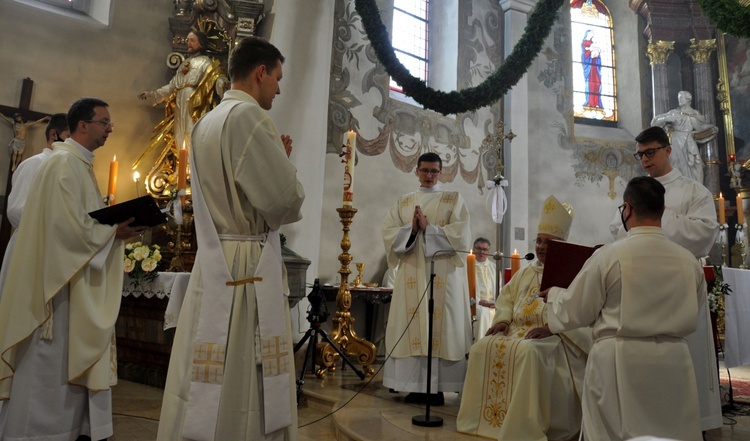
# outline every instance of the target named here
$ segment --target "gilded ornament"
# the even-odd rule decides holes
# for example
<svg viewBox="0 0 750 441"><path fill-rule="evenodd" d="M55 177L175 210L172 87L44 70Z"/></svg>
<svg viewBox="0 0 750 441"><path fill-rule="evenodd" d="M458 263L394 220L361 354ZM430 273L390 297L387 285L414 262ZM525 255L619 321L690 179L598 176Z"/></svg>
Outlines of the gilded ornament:
<svg viewBox="0 0 750 441"><path fill-rule="evenodd" d="M694 62L695 63L708 63L712 52L717 49L716 39L702 40L698 40L694 39L690 39L691 44L687 52Z"/></svg>
<svg viewBox="0 0 750 441"><path fill-rule="evenodd" d="M673 41L664 41L660 40L654 41L653 40L649 42L646 54L648 56L651 65L660 64L666 64L670 54L674 50L675 42Z"/></svg>

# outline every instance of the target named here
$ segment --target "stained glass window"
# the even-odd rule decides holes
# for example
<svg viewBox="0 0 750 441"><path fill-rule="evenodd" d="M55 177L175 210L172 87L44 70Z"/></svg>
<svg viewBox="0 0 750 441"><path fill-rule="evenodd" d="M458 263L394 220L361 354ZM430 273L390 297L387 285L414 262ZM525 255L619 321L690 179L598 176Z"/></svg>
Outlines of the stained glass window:
<svg viewBox="0 0 750 441"><path fill-rule="evenodd" d="M608 7L600 0L570 0L571 26L572 62L574 116L578 122L597 121L617 122L617 94L615 64L614 36L611 16Z"/></svg>
<svg viewBox="0 0 750 441"><path fill-rule="evenodd" d="M394 0L392 35L392 45L398 59L409 71L412 75L427 82L428 54L428 6L429 0ZM402 92L401 87L391 78L390 87L394 91Z"/></svg>

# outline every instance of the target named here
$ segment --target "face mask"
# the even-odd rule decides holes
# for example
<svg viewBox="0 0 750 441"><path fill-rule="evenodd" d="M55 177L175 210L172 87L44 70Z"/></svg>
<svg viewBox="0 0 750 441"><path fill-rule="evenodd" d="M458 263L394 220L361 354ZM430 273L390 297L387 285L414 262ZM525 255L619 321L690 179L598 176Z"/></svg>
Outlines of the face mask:
<svg viewBox="0 0 750 441"><path fill-rule="evenodd" d="M626 223L627 221L630 217L630 214L626 219L624 216L624 209L620 214L621 221L624 228L627 233L629 231L628 227Z"/></svg>

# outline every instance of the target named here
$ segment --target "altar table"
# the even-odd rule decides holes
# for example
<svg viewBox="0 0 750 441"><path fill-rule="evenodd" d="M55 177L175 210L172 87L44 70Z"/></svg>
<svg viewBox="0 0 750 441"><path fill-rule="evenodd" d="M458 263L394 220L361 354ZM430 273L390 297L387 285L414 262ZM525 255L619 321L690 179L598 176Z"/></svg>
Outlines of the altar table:
<svg viewBox="0 0 750 441"><path fill-rule="evenodd" d="M750 365L750 316L750 270L722 267L723 280L731 287L731 294L724 297L725 307L725 337L724 362L727 369L739 366Z"/></svg>

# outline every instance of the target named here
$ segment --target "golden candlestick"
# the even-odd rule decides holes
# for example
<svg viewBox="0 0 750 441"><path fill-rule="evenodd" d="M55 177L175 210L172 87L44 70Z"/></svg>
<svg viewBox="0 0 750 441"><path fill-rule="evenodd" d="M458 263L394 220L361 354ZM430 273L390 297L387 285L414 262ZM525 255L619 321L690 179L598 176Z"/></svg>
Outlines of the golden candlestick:
<svg viewBox="0 0 750 441"><path fill-rule="evenodd" d="M741 259L739 267L741 269L747 269L748 267L745 262L747 257L744 236L744 226L747 224L737 224L736 227L739 233L737 237L742 239L739 242L739 251Z"/></svg>
<svg viewBox="0 0 750 441"><path fill-rule="evenodd" d="M332 330L330 334L331 340L347 355L356 357L357 362L362 366L365 375L370 376L374 373L374 369L369 366L375 361L376 348L374 344L356 335L354 328L354 319L349 311L351 304L351 295L348 285L348 278L351 273L349 266L353 258L348 252L351 246L348 234L356 209L348 206L337 209L343 226L343 237L340 244L342 251L338 259L341 263L341 267L338 272L341 277L340 287L336 297L337 311L332 321ZM317 364L324 367L315 372L319 379L324 377L327 370L334 371L338 354L332 346L326 342L322 342L317 345Z"/></svg>
<svg viewBox="0 0 750 441"><path fill-rule="evenodd" d="M728 260L727 247L727 240L728 240L727 236L728 232L727 233L728 226L725 224L720 224L719 228L720 230L720 240L721 250L722 262L724 266L729 266Z"/></svg>

